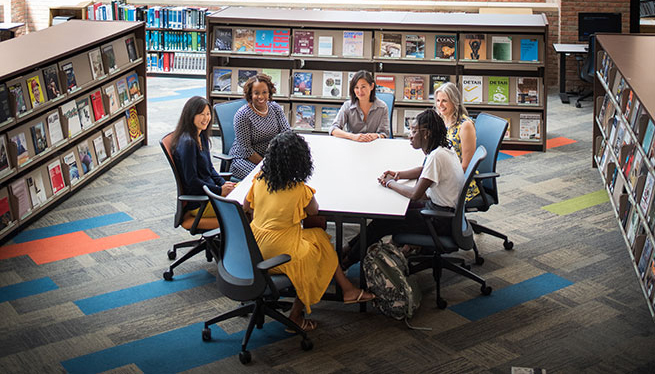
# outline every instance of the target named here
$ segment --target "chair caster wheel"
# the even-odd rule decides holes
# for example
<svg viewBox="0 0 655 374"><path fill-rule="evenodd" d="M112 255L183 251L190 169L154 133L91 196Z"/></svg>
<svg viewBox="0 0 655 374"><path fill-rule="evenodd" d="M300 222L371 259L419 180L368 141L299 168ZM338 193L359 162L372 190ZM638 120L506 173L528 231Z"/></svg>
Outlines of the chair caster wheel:
<svg viewBox="0 0 655 374"><path fill-rule="evenodd" d="M476 265L480 265L484 264L484 260L485 261L483 257L477 256L479 257L476 257L475 261Z"/></svg>
<svg viewBox="0 0 655 374"><path fill-rule="evenodd" d="M211 253L212 252L206 251L206 258L207 262L211 262L213 261L213 257Z"/></svg>
<svg viewBox="0 0 655 374"><path fill-rule="evenodd" d="M482 285L480 290L483 295L487 296L491 294L492 292L492 288L488 286Z"/></svg>
<svg viewBox="0 0 655 374"><path fill-rule="evenodd" d="M512 241L510 241L506 240L503 244L505 249L508 250L509 250L513 249L513 245L514 245Z"/></svg>
<svg viewBox="0 0 655 374"><path fill-rule="evenodd" d="M306 338L301 341L301 347L304 351L308 351L313 349L313 343L310 339Z"/></svg>
<svg viewBox="0 0 655 374"><path fill-rule="evenodd" d="M173 272L169 270L170 271L165 271L163 274L163 278L168 281L171 281L173 278Z"/></svg>
<svg viewBox="0 0 655 374"><path fill-rule="evenodd" d="M168 259L170 260L174 260L176 257L176 251L172 249L170 250L168 250L167 255L168 255Z"/></svg>
<svg viewBox="0 0 655 374"><path fill-rule="evenodd" d="M442 298L438 298L437 301L437 307L440 309L446 309L447 305L447 301Z"/></svg>
<svg viewBox="0 0 655 374"><path fill-rule="evenodd" d="M246 350L247 351L241 351L239 354L239 361L243 364L245 365L251 362L252 357L250 352Z"/></svg>
<svg viewBox="0 0 655 374"><path fill-rule="evenodd" d="M577 102L575 104L576 109L577 108L581 108L581 103Z"/></svg>
<svg viewBox="0 0 655 374"><path fill-rule="evenodd" d="M211 339L211 332L210 328L207 327L202 330L202 340L205 341L210 341Z"/></svg>

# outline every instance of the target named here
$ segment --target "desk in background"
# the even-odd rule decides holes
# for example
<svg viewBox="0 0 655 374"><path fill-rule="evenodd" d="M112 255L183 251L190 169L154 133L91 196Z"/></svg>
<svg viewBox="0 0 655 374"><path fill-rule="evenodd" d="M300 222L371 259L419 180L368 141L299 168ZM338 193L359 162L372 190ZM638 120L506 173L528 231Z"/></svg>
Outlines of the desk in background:
<svg viewBox="0 0 655 374"><path fill-rule="evenodd" d="M24 23L6 23L2 22L1 24L0 22L0 41L11 39L15 37L15 31L20 27L24 26Z"/></svg>
<svg viewBox="0 0 655 374"><path fill-rule="evenodd" d="M588 44L560 44L554 43L553 46L556 52L560 57L560 68L559 75L560 87L560 91L559 95L562 103L569 103L569 95L566 91L566 56L570 54L587 54L588 48Z"/></svg>

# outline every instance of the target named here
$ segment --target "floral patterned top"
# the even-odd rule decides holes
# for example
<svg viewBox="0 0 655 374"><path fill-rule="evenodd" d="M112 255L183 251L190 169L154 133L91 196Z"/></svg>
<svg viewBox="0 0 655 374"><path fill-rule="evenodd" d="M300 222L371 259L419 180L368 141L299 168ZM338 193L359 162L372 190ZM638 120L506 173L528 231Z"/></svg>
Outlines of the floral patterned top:
<svg viewBox="0 0 655 374"><path fill-rule="evenodd" d="M467 117L463 117L457 124L452 126L448 128L447 133L447 137L458 156L461 163L462 157L460 130L461 125L466 121L471 119ZM480 193L480 192L474 180L473 180L469 186L469 188L467 192L466 201L467 202L471 200ZM478 172L476 170L476 175Z"/></svg>

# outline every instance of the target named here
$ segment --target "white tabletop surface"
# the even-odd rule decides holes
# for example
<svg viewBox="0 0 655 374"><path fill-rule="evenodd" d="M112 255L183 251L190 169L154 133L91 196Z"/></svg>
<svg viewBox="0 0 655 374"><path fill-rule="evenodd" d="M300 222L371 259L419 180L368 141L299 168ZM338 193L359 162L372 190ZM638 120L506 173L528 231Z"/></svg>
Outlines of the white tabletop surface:
<svg viewBox="0 0 655 374"><path fill-rule="evenodd" d="M559 53L584 53L588 52L588 44L568 44L554 43L553 46L556 52Z"/></svg>
<svg viewBox="0 0 655 374"><path fill-rule="evenodd" d="M304 137L310 146L314 163L314 172L307 184L317 190L316 196L321 214L363 215L367 217L380 216L404 216L410 200L397 193L380 185L376 179L386 170L404 170L419 166L423 163L424 155L422 151L413 149L407 139L379 139L369 143L361 143L331 136L305 134ZM242 203L250 187L253 176L257 173L259 168L255 168L227 197Z"/></svg>

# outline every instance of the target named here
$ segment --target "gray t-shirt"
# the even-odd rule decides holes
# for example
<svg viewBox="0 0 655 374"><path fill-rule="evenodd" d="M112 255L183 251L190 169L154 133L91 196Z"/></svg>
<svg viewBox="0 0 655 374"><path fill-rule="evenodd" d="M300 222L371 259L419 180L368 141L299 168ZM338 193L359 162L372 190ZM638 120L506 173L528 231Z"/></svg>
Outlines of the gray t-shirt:
<svg viewBox="0 0 655 374"><path fill-rule="evenodd" d="M389 113L386 104L381 100L376 98L369 111L366 121L364 121L364 115L359 106L359 101L354 104L349 100L345 101L340 109L329 131L332 135L332 131L337 128L352 133L378 133L389 137Z"/></svg>

